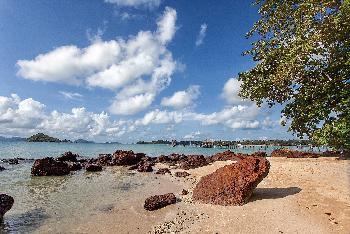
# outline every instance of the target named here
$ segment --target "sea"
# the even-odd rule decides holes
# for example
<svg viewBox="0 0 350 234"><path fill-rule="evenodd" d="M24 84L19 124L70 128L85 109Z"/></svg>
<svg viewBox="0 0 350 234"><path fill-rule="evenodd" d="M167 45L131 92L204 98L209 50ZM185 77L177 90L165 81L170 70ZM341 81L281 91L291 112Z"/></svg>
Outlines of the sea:
<svg viewBox="0 0 350 234"><path fill-rule="evenodd" d="M131 150L144 153L151 157L173 153L210 155L227 150L219 148L204 148L188 146L180 146L172 147L168 145L142 144L107 144L85 143L56 143L0 142L0 165L7 169L0 172L0 193L11 195L16 200L13 208L5 215L4 219L0 224L0 233L70 233L63 228L76 223L83 223L102 212L108 210L126 197L131 197L141 191L149 182L149 177L128 170L122 167L109 167L98 173L88 173L83 170L62 177L39 177L31 176L31 167L34 162L29 160L16 165L11 165L1 162L1 159L19 158L32 159L42 158L50 156L55 157L69 151L78 154L83 157L91 158L103 153L112 153L117 150ZM264 151L268 153L279 147L250 146L231 150L235 152L250 153L257 151ZM323 149L303 148L302 150L325 150Z"/></svg>

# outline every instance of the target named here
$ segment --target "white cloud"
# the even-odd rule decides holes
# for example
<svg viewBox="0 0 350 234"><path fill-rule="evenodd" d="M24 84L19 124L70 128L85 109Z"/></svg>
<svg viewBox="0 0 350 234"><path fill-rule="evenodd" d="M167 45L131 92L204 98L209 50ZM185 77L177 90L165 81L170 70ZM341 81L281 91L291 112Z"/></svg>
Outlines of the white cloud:
<svg viewBox="0 0 350 234"><path fill-rule="evenodd" d="M191 133L184 136L184 139L193 139L198 138L201 134L201 132L199 131L194 131L196 132L191 132Z"/></svg>
<svg viewBox="0 0 350 234"><path fill-rule="evenodd" d="M120 45L114 40L108 42L96 41L88 47L81 49L73 45L59 47L48 53L39 55L33 60L19 60L17 64L19 68L18 75L26 79L37 81L53 82L74 85L82 84L82 78L90 75L97 71L105 69L113 64L120 54Z"/></svg>
<svg viewBox="0 0 350 234"><path fill-rule="evenodd" d="M73 85L86 85L90 87L99 87L112 90L117 93L116 97L109 109L113 114L133 114L146 108L151 105L157 95L170 84L172 74L176 71L177 63L173 60L171 52L165 47L173 38L176 31L176 22L177 14L174 9L167 7L162 15L157 21L158 28L155 32L147 31L140 31L136 36L132 36L126 40L122 39L107 41L103 41L98 37L87 47L81 49L73 45L59 47L48 53L39 55L32 60L19 60L17 64L19 68L18 75L30 80L39 81L63 83ZM136 106L128 105L135 102ZM134 1L129 2L131 5Z"/></svg>
<svg viewBox="0 0 350 234"><path fill-rule="evenodd" d="M166 106L167 106L179 109L187 107L193 105L193 102L197 99L200 94L200 87L197 85L191 85L187 90L175 92L171 97L164 97L161 102L161 105Z"/></svg>
<svg viewBox="0 0 350 234"><path fill-rule="evenodd" d="M80 94L75 92L75 93L63 91L59 91L59 92L64 98L72 100L81 100L83 97L84 96Z"/></svg>
<svg viewBox="0 0 350 234"><path fill-rule="evenodd" d="M161 0L106 0L104 1L108 3L117 4L118 6L131 7L142 7L140 6L151 8L151 9L157 7L161 4Z"/></svg>
<svg viewBox="0 0 350 234"><path fill-rule="evenodd" d="M207 25L205 22L204 25L203 23L200 27L200 30L195 43L196 46L201 46L199 45L203 44L205 36L206 38Z"/></svg>
<svg viewBox="0 0 350 234"><path fill-rule="evenodd" d="M159 124L179 123L183 121L183 113L174 111L170 112L166 111L161 111L158 109L155 110L147 113L146 113L144 117L142 119L135 121L135 125L140 125Z"/></svg>
<svg viewBox="0 0 350 234"><path fill-rule="evenodd" d="M220 95L222 99L223 99L229 104L236 105L241 104L243 104L252 103L248 101L243 99L238 95L240 91L240 87L242 82L234 78L230 78L225 84L222 91L221 95Z"/></svg>

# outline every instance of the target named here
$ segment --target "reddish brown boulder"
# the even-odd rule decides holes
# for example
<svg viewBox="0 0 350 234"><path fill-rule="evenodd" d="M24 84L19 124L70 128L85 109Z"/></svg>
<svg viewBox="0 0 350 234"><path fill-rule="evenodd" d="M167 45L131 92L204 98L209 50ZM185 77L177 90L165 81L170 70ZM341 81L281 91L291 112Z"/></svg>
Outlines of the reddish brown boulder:
<svg viewBox="0 0 350 234"><path fill-rule="evenodd" d="M249 156L244 158L236 163L220 168L213 173L203 177L201 179L196 186L193 192L193 199L201 202L220 205L243 205L248 201L252 194L254 189L263 179L269 172L270 163L266 158Z"/></svg>
<svg viewBox="0 0 350 234"><path fill-rule="evenodd" d="M0 222L3 218L3 217L7 211L9 211L12 207L14 203L14 201L13 197L10 196L5 194L0 194Z"/></svg>
<svg viewBox="0 0 350 234"><path fill-rule="evenodd" d="M190 155L180 161L179 169L180 168L186 170L192 169L208 165L208 163L206 159L203 155Z"/></svg>
<svg viewBox="0 0 350 234"><path fill-rule="evenodd" d="M73 162L77 162L77 157L79 157L79 155L75 154L71 153L73 152L67 151L69 152L66 152L59 157L58 156L57 160L62 162L65 161Z"/></svg>
<svg viewBox="0 0 350 234"><path fill-rule="evenodd" d="M86 171L91 172L95 172L102 171L102 166L97 164L87 164L86 167Z"/></svg>
<svg viewBox="0 0 350 234"><path fill-rule="evenodd" d="M144 209L151 211L156 210L162 208L171 204L175 204L176 202L176 198L174 194L172 193L167 193L169 194L151 196L145 200Z"/></svg>
<svg viewBox="0 0 350 234"><path fill-rule="evenodd" d="M184 189L183 189L181 194L183 195L187 195L188 193L188 191Z"/></svg>
<svg viewBox="0 0 350 234"><path fill-rule="evenodd" d="M142 158L143 156L144 158L144 154L140 153L135 154L133 151L129 151L117 150L113 155L113 159L115 163L115 165L122 166L129 166L134 165L140 162Z"/></svg>
<svg viewBox="0 0 350 234"><path fill-rule="evenodd" d="M80 163L76 162L67 162L69 170L72 171L77 171L82 169L82 167Z"/></svg>
<svg viewBox="0 0 350 234"><path fill-rule="evenodd" d="M287 148L282 148L280 149L276 149L271 153L271 157L279 157L296 158L317 158L321 156L322 155L318 154L309 152L307 152L292 150Z"/></svg>
<svg viewBox="0 0 350 234"><path fill-rule="evenodd" d="M184 171L180 172L175 172L175 176L178 177L184 177L184 178L190 175L190 174Z"/></svg>
<svg viewBox="0 0 350 234"><path fill-rule="evenodd" d="M115 162L114 162L111 154L99 154L99 156L95 161L95 163L100 165L103 166L114 166L115 164Z"/></svg>
<svg viewBox="0 0 350 234"><path fill-rule="evenodd" d="M163 175L167 173L171 174L170 170L167 168L159 168L157 172L155 173L158 174L162 174Z"/></svg>
<svg viewBox="0 0 350 234"><path fill-rule="evenodd" d="M140 172L151 172L153 171L152 164L153 163L146 162L142 162L144 163L140 163L138 166L137 171Z"/></svg>
<svg viewBox="0 0 350 234"><path fill-rule="evenodd" d="M64 162L57 161L50 157L47 157L47 158L35 160L31 170L31 174L37 176L57 176L68 175L70 171L69 168L68 164Z"/></svg>

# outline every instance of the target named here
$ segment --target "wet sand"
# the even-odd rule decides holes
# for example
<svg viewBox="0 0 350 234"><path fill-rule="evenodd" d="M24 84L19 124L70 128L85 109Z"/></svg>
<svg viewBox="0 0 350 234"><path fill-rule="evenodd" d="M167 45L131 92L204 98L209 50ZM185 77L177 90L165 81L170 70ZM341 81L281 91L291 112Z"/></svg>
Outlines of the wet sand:
<svg viewBox="0 0 350 234"><path fill-rule="evenodd" d="M271 166L269 175L258 185L250 202L243 206L221 206L193 203L191 197L191 192L200 177L213 172L218 168L234 162L216 162L211 165L187 171L192 175L186 178L178 178L168 174L164 175L157 175L150 173L143 174L146 183L139 187L126 197L106 207L101 207L90 217L80 221L65 224L49 225L42 225L35 233L173 233L350 233L350 194L349 161L340 161L333 158L303 159L269 158ZM144 200L151 195L168 193L173 192L179 200L176 204L151 212L143 209ZM190 193L185 196L181 196L182 189L187 189ZM171 169L172 173L182 170ZM103 195L96 200L103 199ZM158 164L157 167L166 167Z"/></svg>

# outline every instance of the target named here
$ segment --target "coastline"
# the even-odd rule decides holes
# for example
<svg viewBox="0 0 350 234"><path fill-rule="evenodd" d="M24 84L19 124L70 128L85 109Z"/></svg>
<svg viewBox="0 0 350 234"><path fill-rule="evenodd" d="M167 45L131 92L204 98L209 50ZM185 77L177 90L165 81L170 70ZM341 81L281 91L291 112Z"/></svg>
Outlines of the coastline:
<svg viewBox="0 0 350 234"><path fill-rule="evenodd" d="M67 231L78 233L347 233L350 228L350 214L349 161L332 158L304 159L269 158L271 165L270 173L257 187L250 201L244 206L221 206L193 203L191 197L191 192L200 177L215 171L219 167L232 163L232 161L218 161L208 166L187 170L191 175L185 178L179 178L168 174L164 175L158 175L151 173L139 174L149 182L133 191L133 196L124 198L123 202L116 201L113 208L100 212L81 223L76 223L63 227ZM152 212L143 210L144 199L148 196L172 192L179 198L177 203ZM43 224L37 231L42 234L48 231L56 233L63 229L53 229ZM184 196L180 194L183 189L187 189L190 193ZM168 166L158 163L155 168L163 168ZM183 170L171 169L172 173Z"/></svg>

